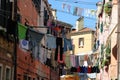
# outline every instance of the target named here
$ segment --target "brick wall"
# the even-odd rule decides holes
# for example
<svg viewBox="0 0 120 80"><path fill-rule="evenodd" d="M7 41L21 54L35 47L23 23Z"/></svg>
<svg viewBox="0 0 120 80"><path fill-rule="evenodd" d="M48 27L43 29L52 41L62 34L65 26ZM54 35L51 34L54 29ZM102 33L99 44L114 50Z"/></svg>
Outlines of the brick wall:
<svg viewBox="0 0 120 80"><path fill-rule="evenodd" d="M31 26L35 25L36 26L37 25L38 15L38 14L32 1L33 0L18 0L18 11L20 14L22 19L21 20L22 23L24 24L27 19L29 23L29 25L33 25ZM26 19L26 20L25 21L25 19Z"/></svg>

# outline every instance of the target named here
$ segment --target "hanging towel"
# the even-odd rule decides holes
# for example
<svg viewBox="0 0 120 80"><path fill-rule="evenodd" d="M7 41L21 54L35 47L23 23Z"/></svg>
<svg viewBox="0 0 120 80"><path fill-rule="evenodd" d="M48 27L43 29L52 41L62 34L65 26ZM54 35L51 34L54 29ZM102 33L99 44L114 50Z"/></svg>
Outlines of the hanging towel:
<svg viewBox="0 0 120 80"><path fill-rule="evenodd" d="M49 35L47 35L47 38L46 43L47 47L51 49L55 49L56 47L56 37Z"/></svg>
<svg viewBox="0 0 120 80"><path fill-rule="evenodd" d="M19 23L18 24L18 38L21 39L25 39L26 37L27 27Z"/></svg>
<svg viewBox="0 0 120 80"><path fill-rule="evenodd" d="M20 40L20 47L24 49L29 50L29 41L28 41L24 39Z"/></svg>

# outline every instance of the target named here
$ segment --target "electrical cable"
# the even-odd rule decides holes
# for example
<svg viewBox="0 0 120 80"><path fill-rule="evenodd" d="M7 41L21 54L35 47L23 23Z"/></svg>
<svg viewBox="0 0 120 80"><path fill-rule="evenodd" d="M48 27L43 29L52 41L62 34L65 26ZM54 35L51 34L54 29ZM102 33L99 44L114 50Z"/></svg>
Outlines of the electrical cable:
<svg viewBox="0 0 120 80"><path fill-rule="evenodd" d="M55 1L64 2L73 3L82 4L87 5L85 4L90 5L96 5L96 3L92 2L79 1L74 1L76 2L72 1L66 1L68 0L63 1L59 0L55 0Z"/></svg>
<svg viewBox="0 0 120 80"><path fill-rule="evenodd" d="M72 13L66 11L58 10L57 11L65 13L70 14L74 16L78 16L77 15L73 15ZM94 18L83 16L84 18L93 19L91 20L96 20L96 18Z"/></svg>

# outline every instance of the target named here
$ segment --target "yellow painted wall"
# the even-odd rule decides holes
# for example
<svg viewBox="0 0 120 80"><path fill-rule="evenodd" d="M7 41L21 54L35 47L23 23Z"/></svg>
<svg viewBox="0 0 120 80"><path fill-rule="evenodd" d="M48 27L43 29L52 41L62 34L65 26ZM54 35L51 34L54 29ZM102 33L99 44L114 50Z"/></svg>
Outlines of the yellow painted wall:
<svg viewBox="0 0 120 80"><path fill-rule="evenodd" d="M80 53L82 53L92 51L94 41L93 37L94 38L92 33L90 32L86 33L85 33L77 35L71 36L71 37L73 41L74 46L75 44L75 51L74 49L75 53L75 54ZM79 48L79 38L84 38L84 47L83 48Z"/></svg>

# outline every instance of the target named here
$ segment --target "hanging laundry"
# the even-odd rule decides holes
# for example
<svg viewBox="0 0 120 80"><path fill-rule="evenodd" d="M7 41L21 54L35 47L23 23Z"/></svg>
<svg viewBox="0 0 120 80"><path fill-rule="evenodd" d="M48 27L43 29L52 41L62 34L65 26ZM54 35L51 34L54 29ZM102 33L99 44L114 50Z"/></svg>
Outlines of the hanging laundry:
<svg viewBox="0 0 120 80"><path fill-rule="evenodd" d="M56 40L56 44L55 57L56 62L57 60L58 53L60 53L60 60L62 60L63 50L63 39L61 37L57 37Z"/></svg>
<svg viewBox="0 0 120 80"><path fill-rule="evenodd" d="M62 37L65 38L66 36L65 35L67 32L66 28L63 26L61 30L62 34Z"/></svg>
<svg viewBox="0 0 120 80"><path fill-rule="evenodd" d="M29 28L28 30L27 37L30 42L29 46L30 48L31 49L37 45L38 44L39 44L42 39L44 35L45 34L41 33Z"/></svg>
<svg viewBox="0 0 120 80"><path fill-rule="evenodd" d="M84 66L81 66L81 73L84 73Z"/></svg>
<svg viewBox="0 0 120 80"><path fill-rule="evenodd" d="M61 32L61 28L57 26L58 27L54 27L53 29L56 33Z"/></svg>
<svg viewBox="0 0 120 80"><path fill-rule="evenodd" d="M47 37L46 43L47 47L51 49L55 49L56 47L56 37L53 36L48 34Z"/></svg>
<svg viewBox="0 0 120 80"><path fill-rule="evenodd" d="M18 24L18 38L21 39L25 39L26 37L27 27L19 23Z"/></svg>
<svg viewBox="0 0 120 80"><path fill-rule="evenodd" d="M51 52L52 51L48 50L47 55L46 65L51 66Z"/></svg>
<svg viewBox="0 0 120 80"><path fill-rule="evenodd" d="M70 56L68 53L65 53L65 63L68 69L69 68L71 67Z"/></svg>
<svg viewBox="0 0 120 80"><path fill-rule="evenodd" d="M67 12L70 13L71 13L70 8L71 10L71 7L68 3L67 8Z"/></svg>
<svg viewBox="0 0 120 80"><path fill-rule="evenodd" d="M91 66L89 66L87 67L88 71L87 73L91 73L92 69Z"/></svg>
<svg viewBox="0 0 120 80"><path fill-rule="evenodd" d="M83 8L78 8L77 15L78 16L82 16L83 12Z"/></svg>
<svg viewBox="0 0 120 80"><path fill-rule="evenodd" d="M50 18L47 22L47 26L50 27L52 26L52 22Z"/></svg>
<svg viewBox="0 0 120 80"><path fill-rule="evenodd" d="M32 50L32 54L31 52L33 58L36 59L38 59L39 49L39 44L37 45L30 50Z"/></svg>
<svg viewBox="0 0 120 80"><path fill-rule="evenodd" d="M100 25L100 31L102 34L103 30L103 21Z"/></svg>
<svg viewBox="0 0 120 80"><path fill-rule="evenodd" d="M81 67L79 65L77 68L77 72L81 72Z"/></svg>
<svg viewBox="0 0 120 80"><path fill-rule="evenodd" d="M84 55L80 55L78 56L79 62L79 66L83 66L84 64Z"/></svg>
<svg viewBox="0 0 120 80"><path fill-rule="evenodd" d="M66 5L65 3L62 3L62 9L65 9Z"/></svg>
<svg viewBox="0 0 120 80"><path fill-rule="evenodd" d="M90 13L92 16L93 17L95 17L96 13L96 11L92 9L91 8Z"/></svg>
<svg viewBox="0 0 120 80"><path fill-rule="evenodd" d="M20 47L24 49L29 50L29 41L28 41L24 39L20 40Z"/></svg>
<svg viewBox="0 0 120 80"><path fill-rule="evenodd" d="M74 7L73 14L73 15L77 15L78 9L78 7Z"/></svg>
<svg viewBox="0 0 120 80"><path fill-rule="evenodd" d="M76 67L80 66L79 65L79 56L75 56L76 60L75 58L76 62Z"/></svg>
<svg viewBox="0 0 120 80"><path fill-rule="evenodd" d="M51 63L53 67L54 67L58 66L56 64L57 62L55 60L55 50L52 49L51 58Z"/></svg>
<svg viewBox="0 0 120 80"><path fill-rule="evenodd" d="M62 69L62 75L66 75L67 71L63 68Z"/></svg>
<svg viewBox="0 0 120 80"><path fill-rule="evenodd" d="M88 71L87 66L84 66L84 73L87 73Z"/></svg>
<svg viewBox="0 0 120 80"><path fill-rule="evenodd" d="M84 55L84 60L87 61L88 59L88 55Z"/></svg>
<svg viewBox="0 0 120 80"><path fill-rule="evenodd" d="M84 61L84 66L87 67L88 65L87 61Z"/></svg>
<svg viewBox="0 0 120 80"><path fill-rule="evenodd" d="M40 61L43 63L47 62L46 61L46 57L45 48L42 47L44 46L41 46L40 51Z"/></svg>
<svg viewBox="0 0 120 80"><path fill-rule="evenodd" d="M95 79L96 79L97 75L96 73L87 73L88 78ZM107 80L108 80L108 79L107 78Z"/></svg>
<svg viewBox="0 0 120 80"><path fill-rule="evenodd" d="M70 71L73 72L77 72L77 68L75 67L71 67Z"/></svg>
<svg viewBox="0 0 120 80"><path fill-rule="evenodd" d="M72 40L70 39L64 38L64 52L69 50L73 50L72 44Z"/></svg>
<svg viewBox="0 0 120 80"><path fill-rule="evenodd" d="M86 17L90 17L90 9L84 9L84 14Z"/></svg>
<svg viewBox="0 0 120 80"><path fill-rule="evenodd" d="M75 67L76 66L75 61L75 55L70 55L70 58L71 66Z"/></svg>
<svg viewBox="0 0 120 80"><path fill-rule="evenodd" d="M58 55L57 62L60 63L64 63L64 59L65 57L63 53L62 57L62 60L60 60L60 53L58 53Z"/></svg>
<svg viewBox="0 0 120 80"><path fill-rule="evenodd" d="M100 41L98 39L96 42L96 49L98 49L100 44Z"/></svg>

